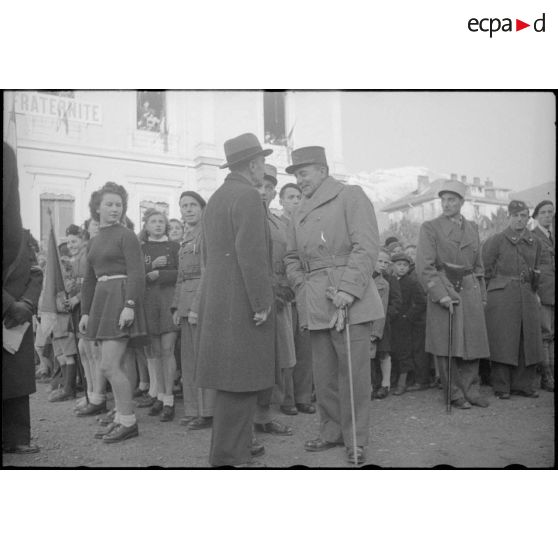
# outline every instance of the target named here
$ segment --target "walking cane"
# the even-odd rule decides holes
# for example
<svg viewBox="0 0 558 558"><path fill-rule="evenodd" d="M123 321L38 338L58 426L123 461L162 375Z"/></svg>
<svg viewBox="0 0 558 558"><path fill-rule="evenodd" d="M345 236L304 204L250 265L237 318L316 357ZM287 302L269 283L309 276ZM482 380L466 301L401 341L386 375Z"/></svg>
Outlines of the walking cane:
<svg viewBox="0 0 558 558"><path fill-rule="evenodd" d="M451 383L452 377L451 373L453 345L453 305L453 301L451 301L448 309L449 311L449 325L448 354L448 360L446 388L446 412L451 414Z"/></svg>
<svg viewBox="0 0 558 558"><path fill-rule="evenodd" d="M344 312L345 322L348 367L348 371L350 394L351 414L352 426L353 450L354 466L358 465L357 449L356 428L354 393L352 369L351 348L350 338L349 311L348 307L344 307Z"/></svg>

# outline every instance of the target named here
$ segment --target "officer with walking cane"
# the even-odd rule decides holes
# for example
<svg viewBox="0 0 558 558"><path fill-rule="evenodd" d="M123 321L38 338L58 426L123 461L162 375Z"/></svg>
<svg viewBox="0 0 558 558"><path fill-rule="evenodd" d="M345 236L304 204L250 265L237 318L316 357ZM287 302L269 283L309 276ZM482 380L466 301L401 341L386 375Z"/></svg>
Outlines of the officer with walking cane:
<svg viewBox="0 0 558 558"><path fill-rule="evenodd" d="M427 293L427 314L425 350L435 356L448 403L446 408L469 409L473 406L488 407L488 400L480 396L478 367L480 358L488 358L489 351L484 309L486 302L486 292L477 225L463 217L461 210L467 196L467 185L452 179L444 182L439 192L443 213L435 219L423 223L420 230L416 261L417 275Z"/></svg>
<svg viewBox="0 0 558 558"><path fill-rule="evenodd" d="M314 380L320 423L320 436L305 443L305 451L318 452L345 445L347 462L358 465L365 462L365 448L368 443L369 429L370 381L369 354L371 322L384 316L383 306L372 276L379 249L379 236L373 205L360 187L343 184L330 176L324 148L313 145L292 151L292 163L285 172L295 175L304 197L288 228L287 235L287 252L284 259L288 278L295 291L301 326L309 330L312 349Z"/></svg>

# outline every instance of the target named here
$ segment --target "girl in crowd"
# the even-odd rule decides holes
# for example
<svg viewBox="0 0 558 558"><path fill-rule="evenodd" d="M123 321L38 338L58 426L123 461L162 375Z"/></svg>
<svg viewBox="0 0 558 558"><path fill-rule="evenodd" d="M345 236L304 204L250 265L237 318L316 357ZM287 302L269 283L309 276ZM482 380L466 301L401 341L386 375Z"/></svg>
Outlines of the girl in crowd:
<svg viewBox="0 0 558 558"><path fill-rule="evenodd" d="M174 352L178 331L178 327L174 324L170 309L177 277L179 244L168 239L169 225L166 215L157 209L148 209L144 216L144 229L146 233L146 240L141 244L144 257L146 281L145 306L148 332L150 336L150 344L147 348L147 365L150 378L156 378L157 398L148 413L152 416L160 415L161 422L172 421L175 413L173 389L176 372L176 363Z"/></svg>
<svg viewBox="0 0 558 558"><path fill-rule="evenodd" d="M180 220L176 219L169 219L169 239L176 242L180 244L182 242L184 234L184 228L183 224Z"/></svg>
<svg viewBox="0 0 558 558"><path fill-rule="evenodd" d="M81 361L86 379L89 404L85 401L75 409L76 416L91 416L103 413L107 410L106 405L106 378L101 374L99 369L100 357L100 350L98 345L94 341L79 334L80 339L78 345ZM87 255L88 245L92 239L98 234L99 228L99 222L92 218L85 221L83 235L84 245L81 259L76 262L79 267L76 271L78 277L81 277L82 285L85 274L85 269L87 262ZM90 210L92 204L95 205L94 197L99 193L94 192L90 204Z"/></svg>
<svg viewBox="0 0 558 558"><path fill-rule="evenodd" d="M120 442L139 434L132 395L135 379L129 368L123 365L128 344L141 342L146 335L145 318L142 303L145 287L143 259L140 244L134 233L121 224L127 208L128 195L124 187L109 181L100 190L93 204L91 217L99 221L99 233L91 241L87 256L87 267L82 292L82 315L79 326L80 332L100 344L100 356L99 371L110 381L114 395L116 412L112 423L101 429L94 435L107 443Z"/></svg>
<svg viewBox="0 0 558 558"><path fill-rule="evenodd" d="M212 390L197 388L194 383L195 361L195 347L194 343L197 315L193 309L201 274L201 252L200 248L201 226L201 218L206 202L200 195L193 191L186 191L181 194L179 203L182 216L186 225L186 231L179 255L179 267L174 298L171 306L174 323L181 326L181 365L185 416L179 422L192 430L207 428L211 427L213 412L215 392Z"/></svg>

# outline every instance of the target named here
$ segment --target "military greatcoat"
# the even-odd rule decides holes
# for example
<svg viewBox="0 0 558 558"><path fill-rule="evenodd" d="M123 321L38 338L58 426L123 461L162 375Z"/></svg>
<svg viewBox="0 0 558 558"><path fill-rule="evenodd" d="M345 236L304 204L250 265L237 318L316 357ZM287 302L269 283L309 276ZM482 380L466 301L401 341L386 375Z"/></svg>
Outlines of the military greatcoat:
<svg viewBox="0 0 558 558"><path fill-rule="evenodd" d="M520 339L522 333L526 367L543 361L543 353L539 306L531 281L532 270L538 267L541 249L538 241L528 229L521 234L508 227L505 231L495 234L487 240L483 247L482 255L486 272L488 297L486 309L486 317L490 347L490 360L518 367Z"/></svg>
<svg viewBox="0 0 558 558"><path fill-rule="evenodd" d="M379 250L379 239L376 219L373 206L360 187L345 185L331 177L327 177L311 198L304 198L290 224L287 233L287 252L285 258L288 277L295 290L301 326L307 326L309 330L327 330L336 309L326 295L326 289L331 286L356 297L349 314L351 324L360 324L383 318L385 314L381 300L372 275Z"/></svg>
<svg viewBox="0 0 558 558"><path fill-rule="evenodd" d="M427 309L425 351L438 356L448 356L449 326L448 310L437 302L447 295L460 302L454 309L452 342L452 355L467 360L489 357L489 348L483 303L486 299L486 293L483 268L480 251L480 241L476 224L461 217L460 225L444 215L423 224L420 229L416 260L416 268L419 279L427 293ZM443 264L451 264L461 266L469 272L462 279L462 289L458 294L446 275Z"/></svg>

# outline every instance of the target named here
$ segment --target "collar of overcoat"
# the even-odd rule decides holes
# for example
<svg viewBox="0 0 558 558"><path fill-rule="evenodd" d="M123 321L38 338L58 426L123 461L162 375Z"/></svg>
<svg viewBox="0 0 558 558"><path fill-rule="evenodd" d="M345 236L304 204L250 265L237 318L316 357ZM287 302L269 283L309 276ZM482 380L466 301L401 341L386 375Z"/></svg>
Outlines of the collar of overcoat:
<svg viewBox="0 0 558 558"><path fill-rule="evenodd" d="M303 222L306 217L316 208L328 202L339 194L343 190L344 186L342 183L329 176L322 182L322 183L310 198L304 198L296 213L296 219L298 223Z"/></svg>
<svg viewBox="0 0 558 558"><path fill-rule="evenodd" d="M444 235L448 238L448 239L460 244L460 248L464 248L474 242L476 235L474 230L470 222L462 216L462 232L460 232L458 225L449 218L443 215L442 214L439 218Z"/></svg>
<svg viewBox="0 0 558 558"><path fill-rule="evenodd" d="M524 230L523 233L519 233L511 229L511 227L507 227L503 232L504 236L513 244L516 245L520 242L523 241L529 245L533 245L535 243L535 239L530 231L527 229Z"/></svg>
<svg viewBox="0 0 558 558"><path fill-rule="evenodd" d="M224 183L228 184L236 182L242 182L255 188L255 187L246 177L239 173L233 171L228 174L225 178Z"/></svg>
<svg viewBox="0 0 558 558"><path fill-rule="evenodd" d="M532 233L533 235L538 237L542 242L548 244L549 246L553 246L553 242L545 232L540 225L538 225L533 229Z"/></svg>

